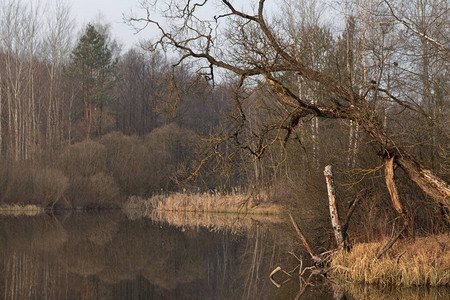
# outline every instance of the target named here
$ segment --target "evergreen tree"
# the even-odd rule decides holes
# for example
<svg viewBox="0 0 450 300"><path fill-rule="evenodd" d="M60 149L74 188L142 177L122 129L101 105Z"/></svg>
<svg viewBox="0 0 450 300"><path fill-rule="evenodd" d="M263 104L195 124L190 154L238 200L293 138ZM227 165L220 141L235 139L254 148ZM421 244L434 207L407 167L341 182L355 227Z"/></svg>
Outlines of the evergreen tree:
<svg viewBox="0 0 450 300"><path fill-rule="evenodd" d="M68 71L68 76L79 85L77 89L81 89L81 95L85 108L85 120L88 125L87 135L89 136L93 120L96 121L97 131L100 134L102 130L102 117L104 105L111 101L109 93L115 82L114 73L114 69L116 62L112 60L112 54L106 42L105 36L95 29L94 25L88 24L84 34L80 39L72 54L72 61ZM99 113L92 113L98 110Z"/></svg>

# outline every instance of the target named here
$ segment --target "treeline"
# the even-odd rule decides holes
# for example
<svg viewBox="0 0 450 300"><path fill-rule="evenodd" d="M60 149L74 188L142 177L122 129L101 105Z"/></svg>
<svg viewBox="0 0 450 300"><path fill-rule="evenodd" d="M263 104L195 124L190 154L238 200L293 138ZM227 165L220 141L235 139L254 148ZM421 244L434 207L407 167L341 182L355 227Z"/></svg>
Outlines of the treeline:
<svg viewBox="0 0 450 300"><path fill-rule="evenodd" d="M211 101L212 95L206 86L188 84L195 79L188 71L177 72L177 89L171 84L170 63L161 53L144 51L132 48L122 55L119 43L113 39L107 26L100 24L88 24L77 37L68 8L59 3L52 6L33 6L22 1L2 2L0 19L2 23L0 34L0 84L0 154L9 160L34 160L51 159L53 152L60 151L63 147L90 137L94 138L112 131L120 131L126 134L143 136L159 126L174 122L183 127L202 130L219 121L215 112L223 108L219 101Z"/></svg>
<svg viewBox="0 0 450 300"><path fill-rule="evenodd" d="M65 207L105 207L118 206L129 195L149 196L162 191L173 191L186 186L185 180L200 160L205 147L200 145L200 136L208 136L218 127L220 115L227 107L227 91L225 87L214 90L186 69L173 76L171 72L172 63L163 53L146 51L134 47L124 52L105 24L88 24L77 35L69 8L60 2L37 5L22 1L1 2L0 19L0 204L34 204L46 206L61 205ZM214 187L219 180L217 176L200 179L198 186L204 189Z"/></svg>

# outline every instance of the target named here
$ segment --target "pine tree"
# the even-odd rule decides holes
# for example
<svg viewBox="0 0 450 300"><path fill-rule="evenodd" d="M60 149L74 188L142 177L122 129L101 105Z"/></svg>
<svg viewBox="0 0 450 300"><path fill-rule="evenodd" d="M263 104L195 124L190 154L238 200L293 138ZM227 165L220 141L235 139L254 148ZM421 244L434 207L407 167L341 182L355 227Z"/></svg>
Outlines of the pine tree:
<svg viewBox="0 0 450 300"><path fill-rule="evenodd" d="M112 54L106 42L105 36L96 30L93 25L88 24L84 34L80 39L72 54L72 61L68 70L68 74L70 78L79 84L80 93L85 107L85 120L88 125L87 134L89 137L93 120L97 119L97 132L100 134L102 130L102 116L104 105L110 102L109 92L115 83L114 72L114 68L116 64L112 59ZM93 111L99 110L99 114L93 115Z"/></svg>

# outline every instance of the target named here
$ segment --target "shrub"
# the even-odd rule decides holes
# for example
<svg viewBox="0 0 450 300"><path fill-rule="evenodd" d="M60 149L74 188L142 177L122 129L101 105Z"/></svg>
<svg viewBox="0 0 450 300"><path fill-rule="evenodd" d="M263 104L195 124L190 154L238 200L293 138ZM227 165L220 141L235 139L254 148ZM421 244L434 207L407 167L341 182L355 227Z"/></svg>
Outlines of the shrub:
<svg viewBox="0 0 450 300"><path fill-rule="evenodd" d="M68 185L68 178L59 170L48 168L41 168L38 166L32 166L28 163L15 163L1 166L0 179L0 202L6 204L19 204L23 205L32 204L42 206L50 206L56 203L62 196Z"/></svg>
<svg viewBox="0 0 450 300"><path fill-rule="evenodd" d="M59 156L57 165L68 177L79 176L89 177L99 172L105 172L107 168L107 154L106 147L98 142L90 140L84 141L71 145Z"/></svg>
<svg viewBox="0 0 450 300"><path fill-rule="evenodd" d="M94 175L90 177L90 182L91 188L95 193L95 198L94 200L95 204L103 207L108 206L116 202L116 198L118 197L120 191L118 186L114 178L114 177L105 174L101 172Z"/></svg>
<svg viewBox="0 0 450 300"><path fill-rule="evenodd" d="M62 171L53 169L46 168L46 169L35 171L33 183L33 204L40 204L44 206L54 205L60 199L67 188L69 180L63 173Z"/></svg>

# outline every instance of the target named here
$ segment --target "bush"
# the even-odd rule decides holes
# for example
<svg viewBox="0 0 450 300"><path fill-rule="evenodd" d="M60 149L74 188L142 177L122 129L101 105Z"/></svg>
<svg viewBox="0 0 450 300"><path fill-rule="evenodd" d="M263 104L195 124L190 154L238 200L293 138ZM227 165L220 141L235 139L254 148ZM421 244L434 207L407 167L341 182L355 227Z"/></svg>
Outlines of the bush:
<svg viewBox="0 0 450 300"><path fill-rule="evenodd" d="M105 172L107 168L107 159L108 161L106 147L98 142L90 140L86 140L69 146L60 156L58 159L58 166L68 177L79 176L89 177L99 172Z"/></svg>
<svg viewBox="0 0 450 300"><path fill-rule="evenodd" d="M67 187L69 182L68 178L64 175L62 171L53 169L46 168L46 169L41 170L34 172L33 189L33 204L40 204L44 206L54 205L63 195Z"/></svg>
<svg viewBox="0 0 450 300"><path fill-rule="evenodd" d="M106 205L111 204L115 201L118 196L120 192L119 188L114 178L114 177L105 174L101 172L94 175L90 177L90 182L91 188L95 193L95 200L96 204L103 207Z"/></svg>
<svg viewBox="0 0 450 300"><path fill-rule="evenodd" d="M59 170L48 168L41 168L38 166L33 167L28 163L17 163L7 165L5 164L1 166L0 177L0 202L4 204L19 204L23 205L30 204L34 204L40 206L50 206L55 204L62 196L68 185L68 178Z"/></svg>

